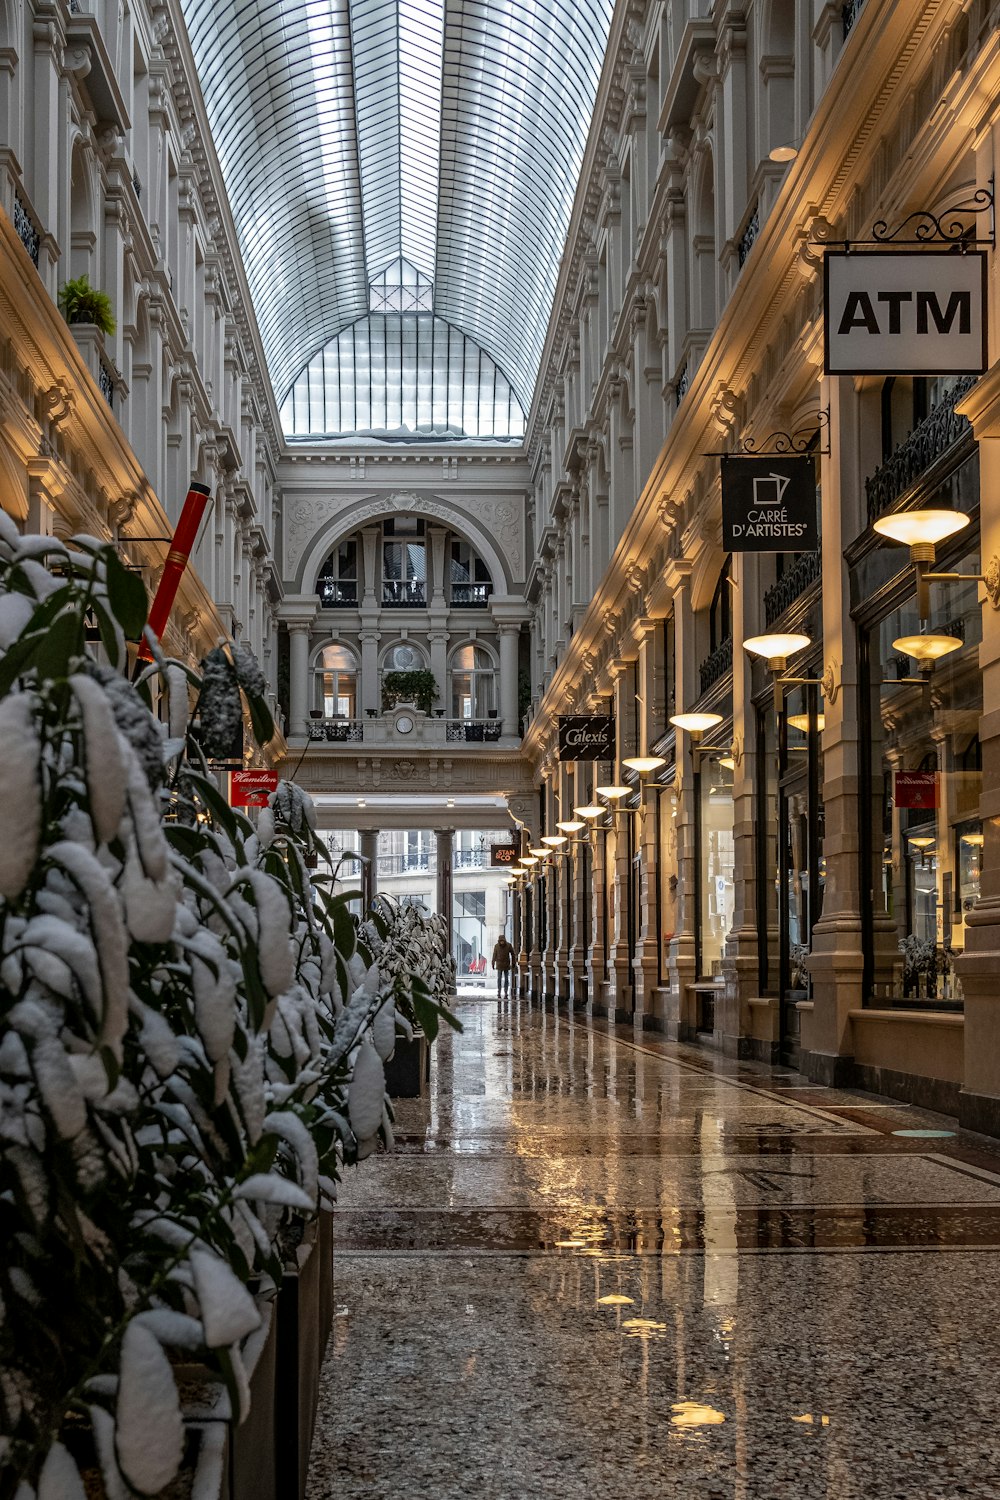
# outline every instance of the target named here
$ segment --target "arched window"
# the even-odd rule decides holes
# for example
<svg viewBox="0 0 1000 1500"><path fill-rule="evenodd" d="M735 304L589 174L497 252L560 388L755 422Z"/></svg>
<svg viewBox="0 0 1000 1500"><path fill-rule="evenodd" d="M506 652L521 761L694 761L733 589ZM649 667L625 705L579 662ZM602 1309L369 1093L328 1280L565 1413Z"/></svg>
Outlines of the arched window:
<svg viewBox="0 0 1000 1500"><path fill-rule="evenodd" d="M497 711L496 666L491 653L483 646L471 643L458 649L452 657L451 672L451 717L458 719L472 719L494 717Z"/></svg>
<svg viewBox="0 0 1000 1500"><path fill-rule="evenodd" d="M316 658L316 691L317 705L324 718L341 717L353 718L357 716L357 663L353 653L343 645L331 644L321 649Z"/></svg>

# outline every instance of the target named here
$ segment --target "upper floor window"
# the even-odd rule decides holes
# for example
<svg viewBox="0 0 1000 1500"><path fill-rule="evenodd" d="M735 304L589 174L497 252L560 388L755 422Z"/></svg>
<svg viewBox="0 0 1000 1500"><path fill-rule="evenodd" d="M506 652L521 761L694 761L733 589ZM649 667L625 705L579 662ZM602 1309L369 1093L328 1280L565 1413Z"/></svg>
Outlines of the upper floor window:
<svg viewBox="0 0 1000 1500"><path fill-rule="evenodd" d="M457 649L452 658L451 682L452 692L452 717L458 719L471 719L495 717L497 712L496 669L492 654L484 647L477 644L470 644Z"/></svg>
<svg viewBox="0 0 1000 1500"><path fill-rule="evenodd" d="M414 517L403 516L387 521L383 528L382 559L382 605L395 607L425 607L427 602L427 568L423 521Z"/></svg>
<svg viewBox="0 0 1000 1500"><path fill-rule="evenodd" d="M710 651L715 651L721 644L732 637L730 582L731 557L727 557L719 577L710 607L709 618Z"/></svg>
<svg viewBox="0 0 1000 1500"><path fill-rule="evenodd" d="M337 644L332 644L321 649L316 660L316 673L318 706L324 718L341 717L353 718L357 716L357 663L353 654L347 647Z"/></svg>
<svg viewBox="0 0 1000 1500"><path fill-rule="evenodd" d="M322 607L349 607L357 605L359 596L358 565L358 553L356 540L348 539L340 543L327 560L318 576L317 589Z"/></svg>
<svg viewBox="0 0 1000 1500"><path fill-rule="evenodd" d="M452 538L450 545L450 590L452 608L485 607L493 590L492 581L487 566L468 543L458 538Z"/></svg>

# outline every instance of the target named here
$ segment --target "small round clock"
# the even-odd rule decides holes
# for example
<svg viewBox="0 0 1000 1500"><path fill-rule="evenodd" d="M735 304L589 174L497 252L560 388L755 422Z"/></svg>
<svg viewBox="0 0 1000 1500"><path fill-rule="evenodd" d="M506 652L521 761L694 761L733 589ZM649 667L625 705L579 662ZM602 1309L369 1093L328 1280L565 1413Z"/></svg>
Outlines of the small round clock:
<svg viewBox="0 0 1000 1500"><path fill-rule="evenodd" d="M402 734L408 734L414 729L414 721L409 715L403 714L398 716L395 721L395 727L397 731Z"/></svg>

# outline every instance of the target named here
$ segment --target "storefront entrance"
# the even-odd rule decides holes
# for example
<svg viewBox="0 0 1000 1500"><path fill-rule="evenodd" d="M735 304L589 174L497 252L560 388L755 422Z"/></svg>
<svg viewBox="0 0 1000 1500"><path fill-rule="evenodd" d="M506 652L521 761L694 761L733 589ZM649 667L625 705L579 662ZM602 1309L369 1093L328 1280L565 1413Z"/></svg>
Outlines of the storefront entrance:
<svg viewBox="0 0 1000 1500"><path fill-rule="evenodd" d="M823 728L822 700L815 687L797 687L787 692L780 726L777 813L777 873L776 885L779 947L780 1059L787 1065L797 1067L801 1032L800 1004L811 999L811 981L807 964L813 929L822 912L824 884L821 732Z"/></svg>

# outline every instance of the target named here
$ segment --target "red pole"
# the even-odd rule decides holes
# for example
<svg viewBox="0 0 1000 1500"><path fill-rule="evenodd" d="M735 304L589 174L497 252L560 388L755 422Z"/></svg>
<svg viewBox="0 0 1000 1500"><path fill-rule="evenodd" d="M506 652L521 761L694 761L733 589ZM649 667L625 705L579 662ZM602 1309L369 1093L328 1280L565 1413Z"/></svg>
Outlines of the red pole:
<svg viewBox="0 0 1000 1500"><path fill-rule="evenodd" d="M176 594L198 532L211 491L206 485L192 481L183 506L148 619L148 627L157 640L161 638L175 600ZM152 651L144 638L139 645L138 660L152 661Z"/></svg>

